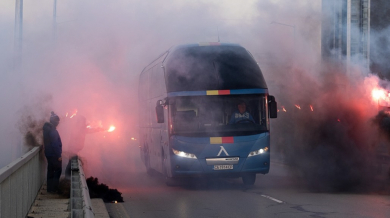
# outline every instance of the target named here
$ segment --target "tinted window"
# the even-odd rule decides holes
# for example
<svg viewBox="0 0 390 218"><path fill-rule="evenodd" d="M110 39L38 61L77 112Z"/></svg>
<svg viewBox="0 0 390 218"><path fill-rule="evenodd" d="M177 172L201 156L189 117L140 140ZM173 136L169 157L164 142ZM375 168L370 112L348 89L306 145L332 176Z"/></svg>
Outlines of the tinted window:
<svg viewBox="0 0 390 218"><path fill-rule="evenodd" d="M180 47L173 51L168 57L166 65L167 86L168 92L183 91L206 90L240 89L263 88L267 88L260 69L255 61L245 49L239 46L227 45L222 46L194 46Z"/></svg>
<svg viewBox="0 0 390 218"><path fill-rule="evenodd" d="M148 98L148 90L149 84L148 77L149 73L148 71L144 71L140 76L139 85L139 101L146 101Z"/></svg>
<svg viewBox="0 0 390 218"><path fill-rule="evenodd" d="M268 120L266 102L266 95L227 95L225 96L187 96L170 98L169 103L173 133L178 135L199 136L224 136L247 135L258 134L268 130ZM245 112L239 112L238 104L244 102L246 107ZM232 116L234 121L232 123Z"/></svg>
<svg viewBox="0 0 390 218"><path fill-rule="evenodd" d="M163 95L163 93L166 93L165 82L164 73L163 68L162 68L160 63L156 65L155 65L151 71L150 80L150 98L158 97L159 96Z"/></svg>

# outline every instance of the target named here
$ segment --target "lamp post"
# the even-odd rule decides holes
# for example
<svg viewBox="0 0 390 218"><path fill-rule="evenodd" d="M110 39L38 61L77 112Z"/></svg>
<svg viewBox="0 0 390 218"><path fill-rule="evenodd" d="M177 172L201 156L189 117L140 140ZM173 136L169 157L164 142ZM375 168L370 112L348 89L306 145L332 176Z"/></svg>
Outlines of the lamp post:
<svg viewBox="0 0 390 218"><path fill-rule="evenodd" d="M56 40L57 36L57 23L56 19L57 15L56 16L57 12L57 0L54 0L53 9L53 37L54 41Z"/></svg>
<svg viewBox="0 0 390 218"><path fill-rule="evenodd" d="M18 66L21 64L22 43L23 33L23 0L16 0L15 3L15 20L14 39L14 48L16 55L17 59L15 65Z"/></svg>

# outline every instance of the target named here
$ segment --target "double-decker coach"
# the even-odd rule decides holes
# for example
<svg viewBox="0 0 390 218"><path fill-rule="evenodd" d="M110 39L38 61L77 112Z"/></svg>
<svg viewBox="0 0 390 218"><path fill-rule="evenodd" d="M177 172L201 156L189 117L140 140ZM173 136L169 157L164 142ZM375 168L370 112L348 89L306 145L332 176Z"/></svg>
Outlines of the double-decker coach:
<svg viewBox="0 0 390 218"><path fill-rule="evenodd" d="M141 158L148 171L154 170L166 175L168 185L172 183L175 178L184 177L209 176L241 177L245 185L253 185L258 173L265 174L269 172L270 164L270 123L269 118L277 118L277 110L275 98L268 93L268 89L260 68L250 53L240 45L223 43L201 43L175 46L165 52L143 70L139 79L139 126L140 150Z"/></svg>

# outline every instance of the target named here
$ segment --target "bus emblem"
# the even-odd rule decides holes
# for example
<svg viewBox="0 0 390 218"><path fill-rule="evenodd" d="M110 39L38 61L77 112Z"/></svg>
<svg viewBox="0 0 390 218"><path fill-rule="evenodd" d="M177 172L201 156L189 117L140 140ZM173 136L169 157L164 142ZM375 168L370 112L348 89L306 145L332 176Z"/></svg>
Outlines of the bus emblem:
<svg viewBox="0 0 390 218"><path fill-rule="evenodd" d="M220 156L223 151L225 154L225 156L229 156L229 155L223 146L220 146L221 148L217 156Z"/></svg>

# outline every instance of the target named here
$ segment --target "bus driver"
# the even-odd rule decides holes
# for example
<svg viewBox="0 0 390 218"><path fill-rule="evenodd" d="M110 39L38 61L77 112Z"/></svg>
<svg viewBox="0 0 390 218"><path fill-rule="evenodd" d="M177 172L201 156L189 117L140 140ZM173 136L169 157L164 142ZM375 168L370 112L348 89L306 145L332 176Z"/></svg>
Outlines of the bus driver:
<svg viewBox="0 0 390 218"><path fill-rule="evenodd" d="M236 111L233 113L229 122L229 124L242 123L255 123L254 119L248 111L246 111L246 104L244 101L240 101L237 106L238 106L238 111Z"/></svg>

